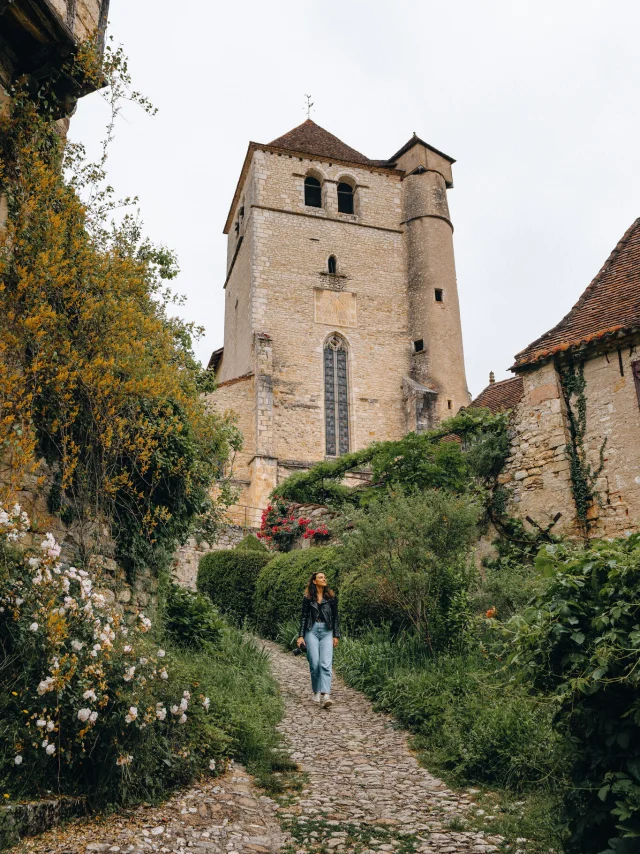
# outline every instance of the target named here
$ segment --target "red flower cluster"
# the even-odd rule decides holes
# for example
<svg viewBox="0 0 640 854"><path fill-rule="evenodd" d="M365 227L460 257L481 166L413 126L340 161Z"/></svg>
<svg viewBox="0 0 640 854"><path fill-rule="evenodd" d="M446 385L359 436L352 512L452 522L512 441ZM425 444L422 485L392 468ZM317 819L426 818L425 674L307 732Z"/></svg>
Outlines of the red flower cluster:
<svg viewBox="0 0 640 854"><path fill-rule="evenodd" d="M269 504L262 514L261 527L257 536L277 550L282 551L287 551L291 549L295 541L300 537L307 539L318 537L329 536L329 532L325 525L321 523L314 528L310 528L311 520L294 514L292 506L283 500L277 499L274 504Z"/></svg>

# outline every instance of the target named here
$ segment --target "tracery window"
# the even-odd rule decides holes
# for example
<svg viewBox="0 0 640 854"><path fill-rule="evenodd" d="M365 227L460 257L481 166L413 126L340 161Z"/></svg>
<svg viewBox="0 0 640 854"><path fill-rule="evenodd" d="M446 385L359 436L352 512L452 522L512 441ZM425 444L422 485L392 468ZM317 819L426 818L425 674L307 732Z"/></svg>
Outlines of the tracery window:
<svg viewBox="0 0 640 854"><path fill-rule="evenodd" d="M333 335L326 342L324 348L325 411L326 455L331 456L338 456L349 452L349 416L348 393L347 351L346 343L339 335Z"/></svg>
<svg viewBox="0 0 640 854"><path fill-rule="evenodd" d="M306 176L304 183L304 188L305 206L322 207L322 187L320 181L316 178L312 176Z"/></svg>
<svg viewBox="0 0 640 854"><path fill-rule="evenodd" d="M354 190L352 186L345 182L340 182L337 187L338 205L338 212L349 214L354 214Z"/></svg>

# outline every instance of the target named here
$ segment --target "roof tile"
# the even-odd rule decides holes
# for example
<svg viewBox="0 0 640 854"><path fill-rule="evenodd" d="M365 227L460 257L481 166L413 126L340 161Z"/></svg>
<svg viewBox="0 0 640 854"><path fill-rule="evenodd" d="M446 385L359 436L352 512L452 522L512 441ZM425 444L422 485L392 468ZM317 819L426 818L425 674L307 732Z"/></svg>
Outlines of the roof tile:
<svg viewBox="0 0 640 854"><path fill-rule="evenodd" d="M307 119L304 123L268 144L273 147L345 161L367 165L378 165L380 161L372 161L364 155L344 143L335 136L316 124L311 119Z"/></svg>
<svg viewBox="0 0 640 854"><path fill-rule="evenodd" d="M517 370L536 363L562 351L599 340L610 334L627 331L640 326L640 217L631 226L617 245L599 272L567 315L553 328L516 355L516 360L512 370Z"/></svg>
<svg viewBox="0 0 640 854"><path fill-rule="evenodd" d="M522 397L524 390L524 385L522 377L518 376L501 381L491 383L471 402L470 407L475 408L486 407L490 409L493 414L512 409L516 406Z"/></svg>

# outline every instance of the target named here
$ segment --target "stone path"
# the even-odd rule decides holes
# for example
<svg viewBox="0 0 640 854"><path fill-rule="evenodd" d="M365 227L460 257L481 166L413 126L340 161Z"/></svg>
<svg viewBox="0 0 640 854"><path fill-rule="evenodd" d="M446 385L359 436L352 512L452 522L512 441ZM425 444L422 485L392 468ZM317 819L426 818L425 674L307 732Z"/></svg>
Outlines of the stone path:
<svg viewBox="0 0 640 854"><path fill-rule="evenodd" d="M424 854L462 854L497 851L502 838L489 838L478 832L453 830L449 826L461 826L473 805L471 795L455 793L421 766L409 748L406 734L397 728L390 717L374 712L369 701L334 676L332 694L335 704L330 710L323 710L312 702L307 662L304 658L285 653L274 644L263 642L271 656L273 671L281 687L287 708L280 730L291 747L292 757L306 772L309 782L293 808L283 808L279 814L302 850L322 850L323 842L328 850L362 852L420 852Z"/></svg>
<svg viewBox="0 0 640 854"><path fill-rule="evenodd" d="M214 854L261 852L300 854L353 852L357 854L477 854L499 850L501 839L461 829L473 805L471 795L455 793L418 764L408 745L406 735L395 727L391 718L375 712L364 696L334 679L334 708L325 711L312 702L306 660L284 652L274 644L262 642L271 656L273 671L282 689L286 710L280 729L293 757L305 775L302 790L280 804L260 793L244 770L236 765L224 775L179 793L159 807L142 807L123 814L79 821L24 842L18 849L31 854L147 854L151 852Z"/></svg>

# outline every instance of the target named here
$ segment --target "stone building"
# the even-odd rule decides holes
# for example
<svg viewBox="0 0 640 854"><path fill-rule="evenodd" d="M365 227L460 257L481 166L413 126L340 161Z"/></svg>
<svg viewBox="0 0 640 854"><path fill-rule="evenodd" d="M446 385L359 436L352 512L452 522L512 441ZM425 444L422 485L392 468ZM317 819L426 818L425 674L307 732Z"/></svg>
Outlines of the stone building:
<svg viewBox="0 0 640 854"><path fill-rule="evenodd" d="M19 80L35 92L43 86L48 86L57 104L56 118L65 119L73 112L77 99L92 90L86 81L74 79L67 74L59 74L61 68L82 41L95 36L100 40L104 38L110 0L0 0L0 106L8 99L10 87Z"/></svg>
<svg viewBox="0 0 640 854"><path fill-rule="evenodd" d="M640 529L640 218L633 223L573 308L555 327L517 354L512 370L516 377L499 383L491 383L471 405L486 405L494 411L512 409L511 453L500 479L510 492L512 512L524 519L528 517L545 528L551 524L555 533L590 537L617 536Z"/></svg>
<svg viewBox="0 0 640 854"><path fill-rule="evenodd" d="M465 375L451 224L446 191L453 186L451 158L414 136L388 160L370 160L309 120L267 145L250 142L224 230L228 237L224 347L214 352L210 363L219 384L210 401L217 410L236 412L245 447L234 463L233 475L241 493L234 521L255 526L273 488L285 477L320 460L365 447L375 441L397 439L409 431L426 429L470 402Z"/></svg>

